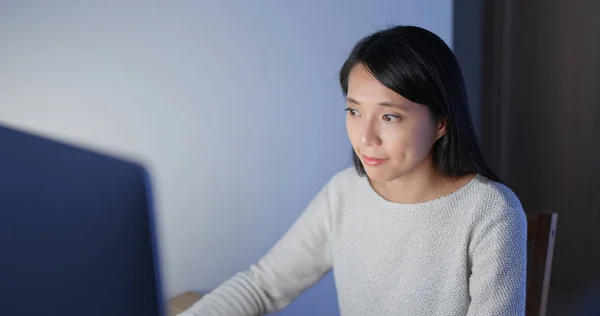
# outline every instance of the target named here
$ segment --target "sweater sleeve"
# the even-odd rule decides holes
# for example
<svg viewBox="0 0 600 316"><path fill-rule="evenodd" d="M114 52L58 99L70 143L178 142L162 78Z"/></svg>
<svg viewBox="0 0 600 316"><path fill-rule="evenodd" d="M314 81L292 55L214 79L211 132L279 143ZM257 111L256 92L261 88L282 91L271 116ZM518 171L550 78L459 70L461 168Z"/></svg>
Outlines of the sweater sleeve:
<svg viewBox="0 0 600 316"><path fill-rule="evenodd" d="M474 236L474 246L472 254L472 265L469 288L471 299L467 316L483 315L488 316L502 316L525 315L526 282L527 268L527 218L520 205L516 203L517 205L505 206L488 219L483 221L481 226Z"/></svg>
<svg viewBox="0 0 600 316"><path fill-rule="evenodd" d="M280 310L288 305L307 288L313 285L323 277L331 268L331 208L330 204L331 180L315 197L299 217L283 236L257 263L250 266L246 271L240 272L213 290L178 316L239 316L262 315Z"/></svg>

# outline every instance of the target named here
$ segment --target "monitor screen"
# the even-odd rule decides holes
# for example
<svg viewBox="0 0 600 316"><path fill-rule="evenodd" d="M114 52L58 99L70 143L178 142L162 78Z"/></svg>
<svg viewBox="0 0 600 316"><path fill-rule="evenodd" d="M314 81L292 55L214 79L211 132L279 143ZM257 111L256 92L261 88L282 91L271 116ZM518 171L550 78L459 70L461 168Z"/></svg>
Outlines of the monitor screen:
<svg viewBox="0 0 600 316"><path fill-rule="evenodd" d="M164 316L160 282L160 277L150 183L146 170L139 164L112 157L0 125L0 315L31 315Z"/></svg>

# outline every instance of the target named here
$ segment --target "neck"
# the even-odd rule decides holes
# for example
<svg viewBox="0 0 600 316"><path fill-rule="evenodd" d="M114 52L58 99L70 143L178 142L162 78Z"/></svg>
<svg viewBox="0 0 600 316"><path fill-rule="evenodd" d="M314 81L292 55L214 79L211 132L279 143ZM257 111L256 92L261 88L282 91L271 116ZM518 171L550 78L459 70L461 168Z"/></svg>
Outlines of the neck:
<svg viewBox="0 0 600 316"><path fill-rule="evenodd" d="M473 175L462 177L458 179L450 179L444 176L438 171L434 167L431 159L426 159L423 164L409 172L391 181L381 183L371 182L373 189L384 198L389 201L397 203L411 204L429 201L450 194L458 189L472 179Z"/></svg>

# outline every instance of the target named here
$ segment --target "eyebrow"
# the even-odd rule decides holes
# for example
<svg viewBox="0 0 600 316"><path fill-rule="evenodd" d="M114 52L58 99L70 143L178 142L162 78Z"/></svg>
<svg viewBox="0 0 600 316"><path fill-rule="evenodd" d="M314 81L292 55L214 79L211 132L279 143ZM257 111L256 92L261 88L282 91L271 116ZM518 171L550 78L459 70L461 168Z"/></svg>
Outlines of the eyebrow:
<svg viewBox="0 0 600 316"><path fill-rule="evenodd" d="M386 102L382 102L378 103L378 105L388 107L395 108L407 111L409 111L409 107L408 109L407 107L397 103L390 102L384 101ZM360 103L354 99L350 97L346 97L346 102L360 105Z"/></svg>

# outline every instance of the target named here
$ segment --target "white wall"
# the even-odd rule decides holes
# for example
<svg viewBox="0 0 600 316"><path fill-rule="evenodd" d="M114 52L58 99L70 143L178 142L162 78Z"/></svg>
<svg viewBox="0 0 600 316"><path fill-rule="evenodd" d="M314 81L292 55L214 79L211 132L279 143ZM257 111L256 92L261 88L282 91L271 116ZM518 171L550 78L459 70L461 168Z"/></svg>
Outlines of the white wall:
<svg viewBox="0 0 600 316"><path fill-rule="evenodd" d="M0 1L0 121L70 142L116 154L139 158L148 165L154 178L160 222L159 228L166 294L170 296L188 289L210 289L256 260L280 237L330 176L350 163L350 148L346 139L342 96L337 81L337 72L350 48L360 37L393 23L414 24L429 28L451 44L452 29L452 0L360 1L242 1L40 1Z"/></svg>

